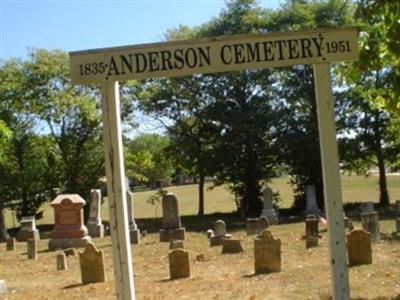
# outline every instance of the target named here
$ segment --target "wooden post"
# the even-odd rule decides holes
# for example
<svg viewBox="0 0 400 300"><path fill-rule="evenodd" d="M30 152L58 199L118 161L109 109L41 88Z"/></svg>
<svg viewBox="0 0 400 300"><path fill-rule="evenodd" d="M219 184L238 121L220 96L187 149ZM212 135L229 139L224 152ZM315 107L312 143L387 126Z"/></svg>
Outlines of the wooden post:
<svg viewBox="0 0 400 300"><path fill-rule="evenodd" d="M313 64L318 120L319 134L321 154L324 188L325 207L328 225L329 250L331 271L332 289L332 293L333 299L349 299L349 286L345 239L344 223L339 165L338 150L336 138L336 132L334 116L333 101L329 63Z"/></svg>
<svg viewBox="0 0 400 300"><path fill-rule="evenodd" d="M102 105L103 127L103 134L108 196L110 225L112 241L113 262L115 277L117 298L120 300L135 300L135 294L133 280L133 273L127 214L126 189L122 139L121 134L120 105L119 96L119 86L118 82L111 81L102 83Z"/></svg>

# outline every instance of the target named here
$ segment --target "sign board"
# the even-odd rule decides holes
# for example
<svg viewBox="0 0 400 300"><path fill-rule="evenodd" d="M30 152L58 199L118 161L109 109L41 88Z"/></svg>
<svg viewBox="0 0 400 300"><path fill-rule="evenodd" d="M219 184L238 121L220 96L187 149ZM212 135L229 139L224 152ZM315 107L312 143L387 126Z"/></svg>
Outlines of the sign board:
<svg viewBox="0 0 400 300"><path fill-rule="evenodd" d="M70 52L71 75L73 84L86 84L99 83L105 81L115 81L161 77L175 77L199 73L212 73L271 67L279 67L300 64L307 64L354 61L358 60L357 30L353 28L324 30L305 32L277 32L260 35L242 35L226 36L189 41L178 41L99 49L83 51Z"/></svg>

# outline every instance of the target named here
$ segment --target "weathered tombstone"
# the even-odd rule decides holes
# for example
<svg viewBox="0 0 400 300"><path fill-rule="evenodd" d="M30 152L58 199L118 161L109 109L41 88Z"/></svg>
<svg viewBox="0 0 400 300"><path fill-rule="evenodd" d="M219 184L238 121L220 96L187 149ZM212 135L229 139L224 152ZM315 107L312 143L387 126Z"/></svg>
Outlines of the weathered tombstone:
<svg viewBox="0 0 400 300"><path fill-rule="evenodd" d="M82 283L86 284L106 281L106 277L105 273L103 252L102 250L98 250L94 244L90 242L85 247L85 251L79 253L80 268L81 270Z"/></svg>
<svg viewBox="0 0 400 300"><path fill-rule="evenodd" d="M375 211L374 207L374 203L370 201L362 203L361 203L360 207L361 213L368 213L373 212Z"/></svg>
<svg viewBox="0 0 400 300"><path fill-rule="evenodd" d="M372 249L371 245L370 234L366 231L362 229L355 229L346 235L347 241L347 246L349 266L361 265L366 264L372 264Z"/></svg>
<svg viewBox="0 0 400 300"><path fill-rule="evenodd" d="M16 242L15 238L11 237L12 238L8 238L6 242L6 247L7 251L14 251L16 248Z"/></svg>
<svg viewBox="0 0 400 300"><path fill-rule="evenodd" d="M83 223L83 207L86 201L76 194L60 194L50 203L54 210L55 220L55 225L51 234L51 238L48 245L50 250L61 249L72 247L83 247L90 243L91 239L88 235L87 229Z"/></svg>
<svg viewBox="0 0 400 300"><path fill-rule="evenodd" d="M208 229L206 233L207 234L207 238L210 239L213 235L214 237L214 231L212 229Z"/></svg>
<svg viewBox="0 0 400 300"><path fill-rule="evenodd" d="M372 242L379 242L380 238L379 217L377 212L370 212L368 213L363 213L361 214L361 218L362 226L364 230L370 233L370 238Z"/></svg>
<svg viewBox="0 0 400 300"><path fill-rule="evenodd" d="M130 243L133 244L140 244L140 231L138 228L134 218L133 211L133 195L130 191L129 178L125 177L126 191L127 208L128 218L128 225L129 229Z"/></svg>
<svg viewBox="0 0 400 300"><path fill-rule="evenodd" d="M250 218L246 219L246 231L247 235L256 235L260 234L263 230L269 227L268 219L266 217L262 217L260 218Z"/></svg>
<svg viewBox="0 0 400 300"><path fill-rule="evenodd" d="M27 242L27 253L28 259L32 259L37 260L37 241L34 239L28 239Z"/></svg>
<svg viewBox="0 0 400 300"><path fill-rule="evenodd" d="M190 271L189 256L188 252L182 249L173 249L169 254L169 264L170 276L171 280L181 278L185 278L190 277Z"/></svg>
<svg viewBox="0 0 400 300"><path fill-rule="evenodd" d="M5 280L0 280L0 299L3 299L4 298L6 293L7 293L7 289Z"/></svg>
<svg viewBox="0 0 400 300"><path fill-rule="evenodd" d="M354 227L352 220L349 218L344 214L344 224L345 228L349 230L350 231L351 231L355 228Z"/></svg>
<svg viewBox="0 0 400 300"><path fill-rule="evenodd" d="M276 212L273 206L273 194L272 189L268 186L264 186L262 190L263 198L263 209L261 213L261 217L266 217L268 220L269 224L278 224L278 217Z"/></svg>
<svg viewBox="0 0 400 300"><path fill-rule="evenodd" d="M310 214L321 215L322 213L318 206L317 202L316 191L315 185L307 185L305 189L306 193L306 209L305 213L308 215Z"/></svg>
<svg viewBox="0 0 400 300"><path fill-rule="evenodd" d="M35 217L33 216L29 216L27 217L23 217L20 222L21 223L21 227L19 231L18 232L16 237L18 241L26 241L29 239L34 239L39 240L40 238L39 232L35 224Z"/></svg>
<svg viewBox="0 0 400 300"><path fill-rule="evenodd" d="M66 256L64 252L58 252L56 256L56 266L58 271L62 270L66 270L68 269Z"/></svg>
<svg viewBox="0 0 400 300"><path fill-rule="evenodd" d="M223 239L229 239L232 237L231 235L226 233L226 225L224 221L222 220L217 220L214 224L214 235L210 237L210 246L218 246L222 245Z"/></svg>
<svg viewBox="0 0 400 300"><path fill-rule="evenodd" d="M305 232L306 248L315 247L319 246L318 245L319 238L318 223L318 217L314 215L308 215L305 221Z"/></svg>
<svg viewBox="0 0 400 300"><path fill-rule="evenodd" d="M92 237L100 238L104 236L104 227L102 223L101 216L101 190L99 189L92 189L90 193L90 210L89 217L87 223L88 234Z"/></svg>
<svg viewBox="0 0 400 300"><path fill-rule="evenodd" d="M230 254L239 253L244 251L239 239L223 239L222 244L222 254Z"/></svg>
<svg viewBox="0 0 400 300"><path fill-rule="evenodd" d="M160 231L160 242L166 242L172 239L181 240L185 240L185 228L181 227L181 222L179 212L179 205L177 197L171 193L167 193L162 199L163 217L162 221L163 223L163 227Z"/></svg>
<svg viewBox="0 0 400 300"><path fill-rule="evenodd" d="M184 249L184 241L182 240L170 240L170 250L177 249Z"/></svg>
<svg viewBox="0 0 400 300"><path fill-rule="evenodd" d="M275 239L272 234L268 229L265 229L259 237L254 240L255 266L255 273L258 274L274 272L278 272L281 271L281 243L280 239Z"/></svg>

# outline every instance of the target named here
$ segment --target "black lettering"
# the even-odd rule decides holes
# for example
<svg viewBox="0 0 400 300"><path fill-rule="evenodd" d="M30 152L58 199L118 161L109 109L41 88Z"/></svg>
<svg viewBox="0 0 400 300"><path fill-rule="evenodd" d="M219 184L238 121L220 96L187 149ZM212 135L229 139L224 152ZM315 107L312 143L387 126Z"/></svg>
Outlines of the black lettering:
<svg viewBox="0 0 400 300"><path fill-rule="evenodd" d="M159 60L159 53L154 51L150 51L149 53L148 51L149 63L149 71L151 72L158 71L160 69Z"/></svg>
<svg viewBox="0 0 400 300"><path fill-rule="evenodd" d="M274 55L273 48L273 42L269 41L265 42L263 42L263 44L265 55L264 61L273 61L275 57Z"/></svg>
<svg viewBox="0 0 400 300"><path fill-rule="evenodd" d="M276 40L278 41L274 41L274 46L278 48L279 52L279 60L284 60L283 51L283 47L286 47L286 41L284 40Z"/></svg>
<svg viewBox="0 0 400 300"><path fill-rule="evenodd" d="M260 61L259 44L258 42L254 44L248 43L246 43L247 57L247 63L255 61L258 62Z"/></svg>
<svg viewBox="0 0 400 300"><path fill-rule="evenodd" d="M172 56L171 52L166 50L163 50L159 52L161 53L162 69L163 71L167 70L171 70L173 67L171 62L171 58ZM168 65L168 67L165 66Z"/></svg>
<svg viewBox="0 0 400 300"><path fill-rule="evenodd" d="M240 64L245 62L244 47L244 45L242 44L234 44L233 47L234 47L235 61L234 63L236 64Z"/></svg>
<svg viewBox="0 0 400 300"><path fill-rule="evenodd" d="M192 48L188 48L185 53L185 60L186 64L189 68L193 68L196 67L197 63L197 56L195 50ZM190 57L191 58L193 58L191 63Z"/></svg>
<svg viewBox="0 0 400 300"><path fill-rule="evenodd" d="M313 41L315 46L316 46L318 52L317 57L321 57L322 55L322 46L324 38L322 37L318 37L320 38L312 38Z"/></svg>
<svg viewBox="0 0 400 300"><path fill-rule="evenodd" d="M128 60L124 55L120 55L121 63L121 74L125 74L125 66L127 67L130 73L132 73L132 54L129 54L129 62Z"/></svg>
<svg viewBox="0 0 400 300"><path fill-rule="evenodd" d="M115 56L111 56L111 57L108 70L107 77L114 75L120 75L120 71L119 73L114 57ZM114 73L114 74L112 73L113 71Z"/></svg>
<svg viewBox="0 0 400 300"><path fill-rule="evenodd" d="M206 65L210 66L210 47L206 47L206 50L202 49L204 48L199 47L198 49L199 53L199 67L203 67L204 66L203 61L206 61Z"/></svg>
<svg viewBox="0 0 400 300"><path fill-rule="evenodd" d="M299 58L298 44L298 40L294 39L289 39L291 40L287 40L289 53L289 59L294 59Z"/></svg>
<svg viewBox="0 0 400 300"><path fill-rule="evenodd" d="M143 73L147 68L147 60L145 54L141 53L135 53L134 56L135 56L136 66L136 73Z"/></svg>
<svg viewBox="0 0 400 300"><path fill-rule="evenodd" d="M220 55L221 57L222 62L226 65L231 63L232 61L232 57L231 55L229 60L226 59L225 53L226 55L225 51L226 49L229 50L229 54L231 54L231 46L229 45L224 45L221 49Z"/></svg>
<svg viewBox="0 0 400 300"><path fill-rule="evenodd" d="M181 49L176 49L178 50L174 51L174 61L175 59L174 67L177 69L181 69L185 66L184 65L183 50Z"/></svg>
<svg viewBox="0 0 400 300"><path fill-rule="evenodd" d="M309 39L300 39L301 47L302 50L301 51L302 55L301 58L311 58L313 57L312 53L310 49L311 43ZM307 55L306 53L307 51Z"/></svg>

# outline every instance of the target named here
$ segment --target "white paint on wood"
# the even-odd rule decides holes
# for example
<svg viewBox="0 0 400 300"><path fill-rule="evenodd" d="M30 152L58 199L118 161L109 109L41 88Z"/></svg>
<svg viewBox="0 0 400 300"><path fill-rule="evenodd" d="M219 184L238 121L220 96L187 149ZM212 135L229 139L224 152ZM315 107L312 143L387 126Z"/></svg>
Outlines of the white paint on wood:
<svg viewBox="0 0 400 300"><path fill-rule="evenodd" d="M133 280L133 273L130 242L129 237L126 196L125 176L121 130L119 88L118 82L102 82L102 104L103 126L103 135L106 170L108 199L109 205L110 225L112 241L113 261L115 276L117 298L120 300L135 300L135 294Z"/></svg>
<svg viewBox="0 0 400 300"><path fill-rule="evenodd" d="M308 64L341 61L353 61L358 60L357 31L354 27L303 32L277 32L260 35L241 35L227 36L185 41L175 41L151 44L138 45L70 52L71 75L73 83L80 84L98 83L105 80L114 81L160 77L175 77L199 73L212 73L271 67L278 67L299 64Z"/></svg>
<svg viewBox="0 0 400 300"><path fill-rule="evenodd" d="M330 63L324 63L322 64L314 64L314 76L316 97L321 154L323 174L324 188L325 208L328 221L328 228L329 248L331 272L333 299L349 299L349 286L345 239L341 186L338 151L336 136L330 72Z"/></svg>

